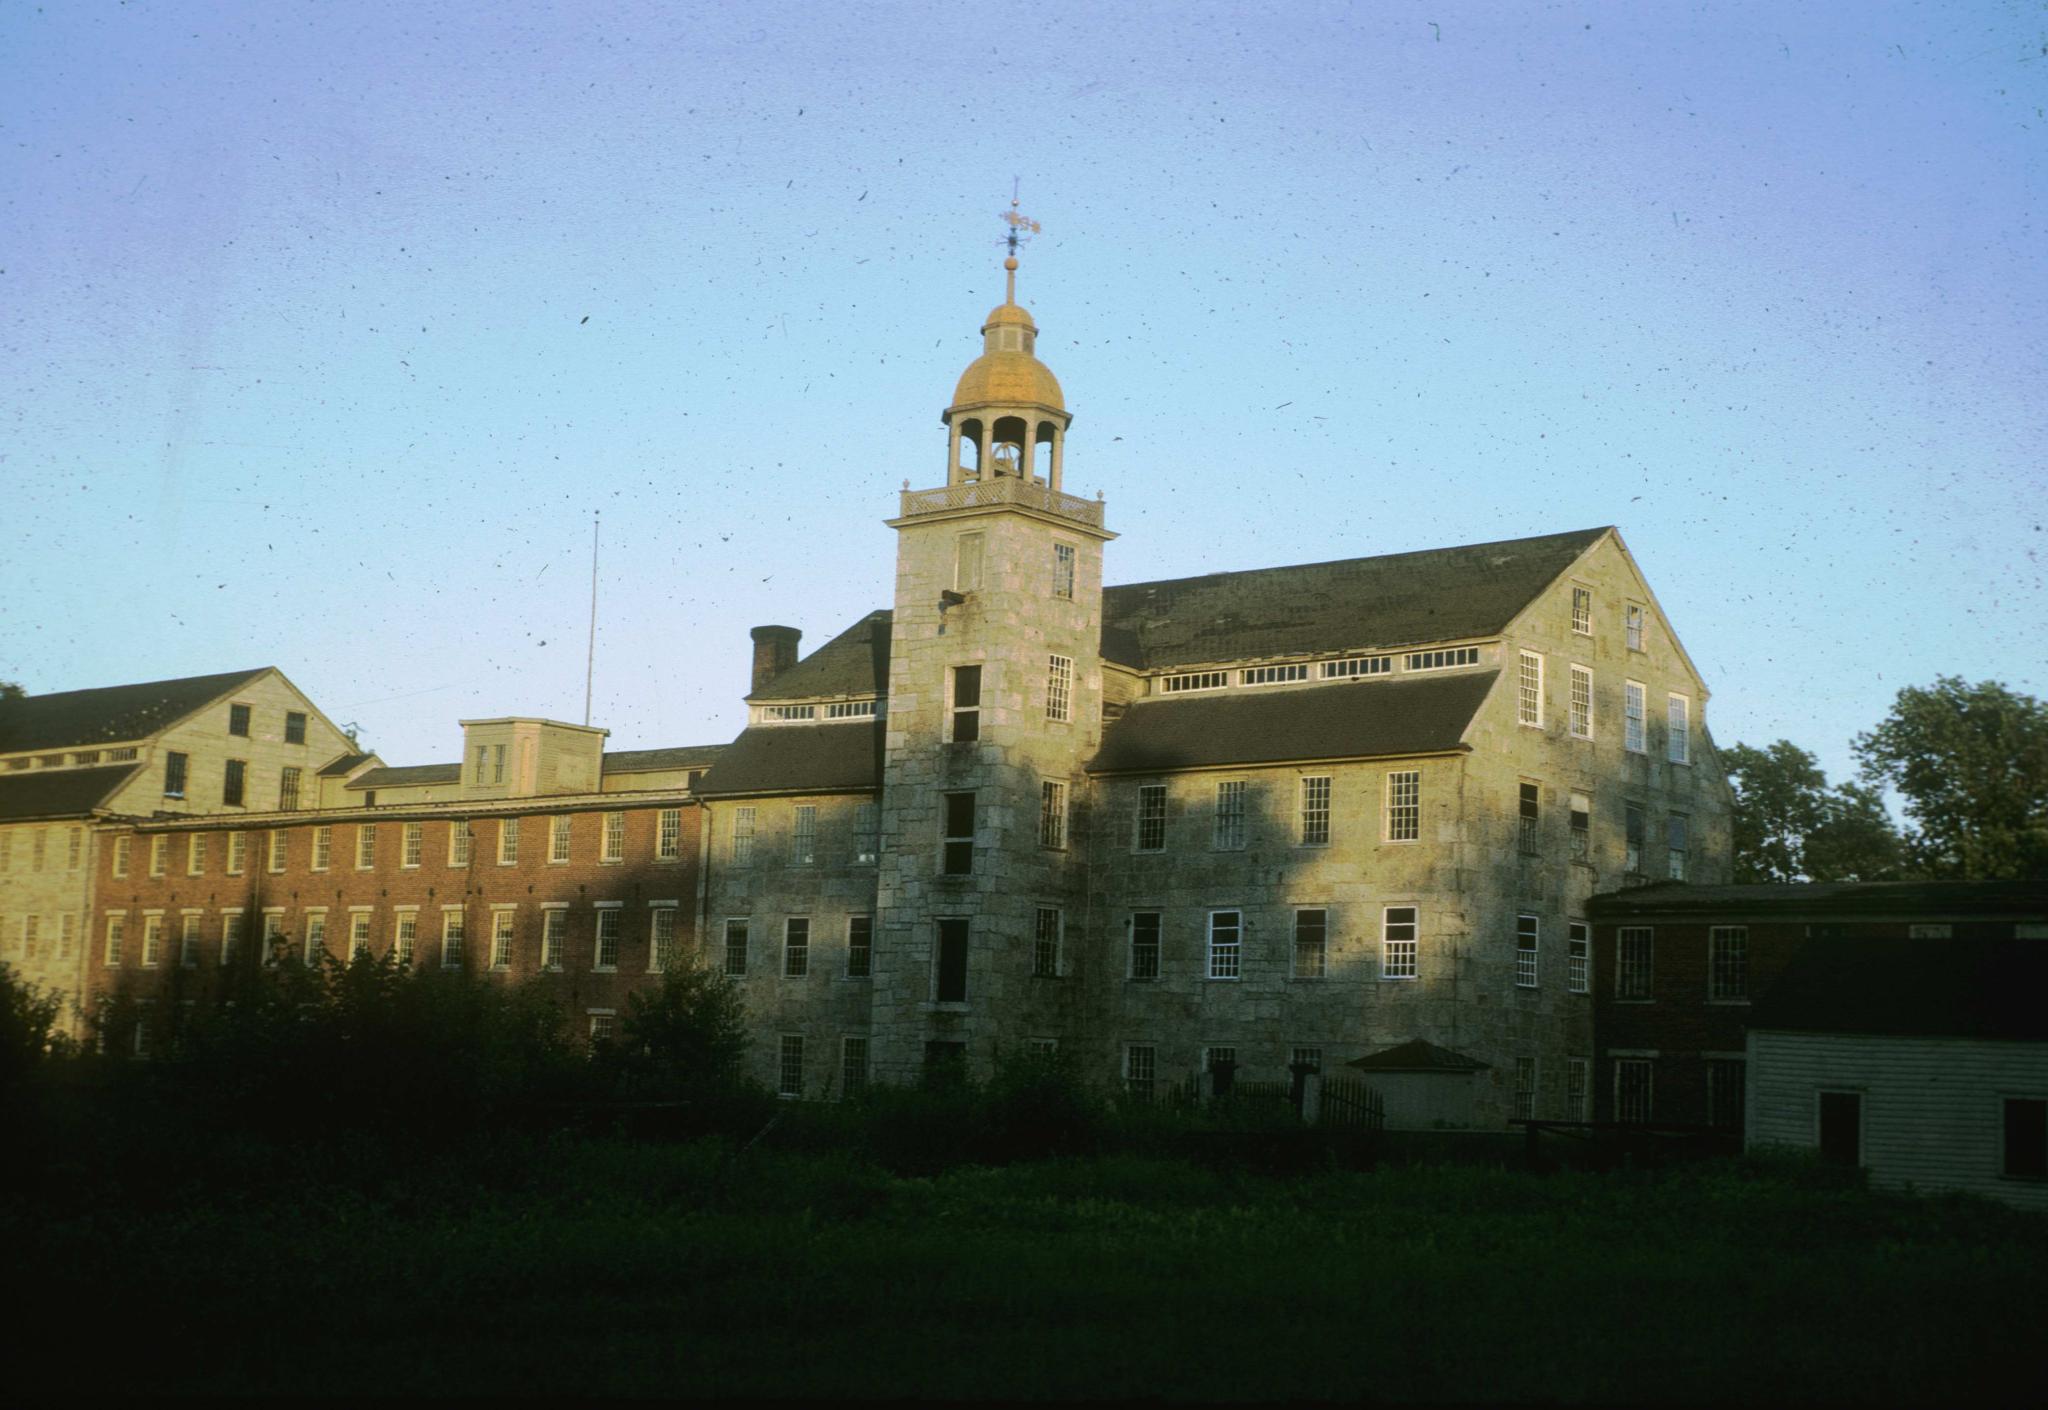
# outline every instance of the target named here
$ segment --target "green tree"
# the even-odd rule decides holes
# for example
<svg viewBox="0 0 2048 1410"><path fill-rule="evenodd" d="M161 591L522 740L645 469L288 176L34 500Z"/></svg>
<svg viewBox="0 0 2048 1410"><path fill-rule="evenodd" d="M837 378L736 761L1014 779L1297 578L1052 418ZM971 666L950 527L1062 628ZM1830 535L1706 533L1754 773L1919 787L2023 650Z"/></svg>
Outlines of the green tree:
<svg viewBox="0 0 2048 1410"><path fill-rule="evenodd" d="M667 970L660 988L652 993L633 992L627 996L619 1046L621 1058L675 1085L722 1082L738 1077L748 1043L745 1009L737 986L700 964L676 962Z"/></svg>
<svg viewBox="0 0 2048 1410"><path fill-rule="evenodd" d="M26 695L24 688L17 683L10 681L0 681L0 702L23 699Z"/></svg>
<svg viewBox="0 0 2048 1410"><path fill-rule="evenodd" d="M2048 878L2048 704L1991 680L1969 685L1959 677L1944 676L1930 686L1901 689L1888 716L1873 731L1857 736L1854 745L1866 784L1897 791L1914 826L1907 843L1915 864L1929 876L1947 879Z"/></svg>
<svg viewBox="0 0 2048 1410"><path fill-rule="evenodd" d="M1902 843L1877 791L1852 783L1832 788L1814 755L1782 738L1762 749L1739 744L1722 751L1734 791L1734 880L1738 883L1896 879L1901 873Z"/></svg>

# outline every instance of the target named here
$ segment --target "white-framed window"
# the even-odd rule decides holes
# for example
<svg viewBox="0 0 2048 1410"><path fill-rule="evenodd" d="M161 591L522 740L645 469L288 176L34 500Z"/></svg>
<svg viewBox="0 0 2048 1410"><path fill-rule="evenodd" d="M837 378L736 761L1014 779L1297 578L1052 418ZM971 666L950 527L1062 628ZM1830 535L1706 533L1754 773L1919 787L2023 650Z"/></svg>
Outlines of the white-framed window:
<svg viewBox="0 0 2048 1410"><path fill-rule="evenodd" d="M1067 842L1067 785L1064 781L1042 780L1039 837L1039 846L1051 849L1064 849Z"/></svg>
<svg viewBox="0 0 2048 1410"><path fill-rule="evenodd" d="M1129 938L1129 977L1134 980L1156 980L1160 975L1162 916L1160 912L1137 912L1132 914L1127 926Z"/></svg>
<svg viewBox="0 0 2048 1410"><path fill-rule="evenodd" d="M497 864L501 866L517 865L519 855L521 818L513 817L501 819L499 827Z"/></svg>
<svg viewBox="0 0 2048 1410"><path fill-rule="evenodd" d="M976 795L972 792L951 792L943 794L943 833L941 855L941 872L945 875L970 875L973 871L976 819Z"/></svg>
<svg viewBox="0 0 2048 1410"><path fill-rule="evenodd" d="M1644 650L1644 639L1647 614L1644 606L1634 603L1626 603L1625 608L1625 638L1626 646L1629 651L1640 652Z"/></svg>
<svg viewBox="0 0 2048 1410"><path fill-rule="evenodd" d="M1126 1092L1137 1101L1149 1102L1154 1098L1156 1081L1156 1050L1152 1044L1129 1044L1125 1046L1123 1078Z"/></svg>
<svg viewBox="0 0 2048 1410"><path fill-rule="evenodd" d="M1629 802L1624 804L1624 828L1625 848L1624 873L1632 878L1645 875L1644 857L1646 848L1646 813L1638 803Z"/></svg>
<svg viewBox="0 0 2048 1410"><path fill-rule="evenodd" d="M800 1035L781 1035L779 1051L777 1096L786 1099L800 1099L804 1089L804 1038Z"/></svg>
<svg viewBox="0 0 2048 1410"><path fill-rule="evenodd" d="M1242 941L1244 926L1242 913L1236 910L1210 911L1208 918L1208 956L1207 977L1212 980L1234 980L1240 977Z"/></svg>
<svg viewBox="0 0 2048 1410"><path fill-rule="evenodd" d="M494 970L507 970L511 968L516 917L514 910L494 907L492 912L493 928L490 967Z"/></svg>
<svg viewBox="0 0 2048 1410"><path fill-rule="evenodd" d="M245 872L247 861L247 832L237 830L228 834L226 870L229 875L240 875Z"/></svg>
<svg viewBox="0 0 2048 1410"><path fill-rule="evenodd" d="M1716 926L1709 930L1709 998L1716 1001L1743 1001L1748 999L1747 930L1745 926Z"/></svg>
<svg viewBox="0 0 2048 1410"><path fill-rule="evenodd" d="M124 878L128 876L132 836L124 834L115 838L110 857L110 874L115 878Z"/></svg>
<svg viewBox="0 0 2048 1410"><path fill-rule="evenodd" d="M325 956L326 926L325 910L314 908L307 911L304 918L304 962L309 966L316 965Z"/></svg>
<svg viewBox="0 0 2048 1410"><path fill-rule="evenodd" d="M312 837L310 866L312 871L327 871L331 863L333 828L329 825L320 825L312 829Z"/></svg>
<svg viewBox="0 0 2048 1410"><path fill-rule="evenodd" d="M764 723L774 724L779 723L810 722L816 719L816 704L781 704L764 706L762 710L762 719Z"/></svg>
<svg viewBox="0 0 2048 1410"><path fill-rule="evenodd" d="M869 1083L869 1037L862 1035L847 1035L842 1037L841 1096L850 1097L865 1092Z"/></svg>
<svg viewBox="0 0 2048 1410"><path fill-rule="evenodd" d="M167 835L159 834L150 839L148 875L154 878L166 875L169 839ZM35 833L34 871L40 872L43 868L46 837L42 831Z"/></svg>
<svg viewBox="0 0 2048 1410"><path fill-rule="evenodd" d="M1689 698L1683 694L1672 693L1667 695L1667 761L1676 764L1690 764Z"/></svg>
<svg viewBox="0 0 2048 1410"><path fill-rule="evenodd" d="M793 810L789 852L789 864L795 866L808 866L816 863L817 809L816 805L795 805Z"/></svg>
<svg viewBox="0 0 2048 1410"><path fill-rule="evenodd" d="M649 915L650 929L648 972L652 974L664 974L673 966L676 956L676 936L678 908L673 902L651 906Z"/></svg>
<svg viewBox="0 0 2048 1410"><path fill-rule="evenodd" d="M1225 688L1228 684L1228 671L1199 671L1173 674L1160 678L1158 682L1159 692L1163 694L1196 692Z"/></svg>
<svg viewBox="0 0 2048 1410"><path fill-rule="evenodd" d="M1133 850L1139 852L1159 852L1165 849L1166 821L1166 786L1162 784L1144 784L1137 789Z"/></svg>
<svg viewBox="0 0 2048 1410"><path fill-rule="evenodd" d="M418 951L419 918L416 910L408 909L395 912L392 954L397 963L408 966L413 963ZM371 919L368 913L356 913L351 916L351 929L350 952L351 957L368 952Z"/></svg>
<svg viewBox="0 0 2048 1410"><path fill-rule="evenodd" d="M1293 933L1293 977L1299 979L1321 979L1327 976L1328 911L1323 908L1304 908L1295 910Z"/></svg>
<svg viewBox="0 0 2048 1410"><path fill-rule="evenodd" d="M978 532L960 534L955 540L954 589L962 593L978 591L982 587L985 552L985 534Z"/></svg>
<svg viewBox="0 0 2048 1410"><path fill-rule="evenodd" d="M1404 670L1408 672L1419 672L1453 668L1478 664L1480 659L1480 649L1475 646L1437 649L1407 654L1404 661Z"/></svg>
<svg viewBox="0 0 2048 1410"><path fill-rule="evenodd" d="M1239 685L1244 686L1257 686L1266 684L1300 682L1309 679L1310 667L1306 662L1297 662L1242 669L1239 673Z"/></svg>
<svg viewBox="0 0 2048 1410"><path fill-rule="evenodd" d="M240 948L243 935L244 913L238 908L223 910L220 964L225 967L233 963Z"/></svg>
<svg viewBox="0 0 2048 1410"><path fill-rule="evenodd" d="M1538 1065L1536 1057L1518 1057L1515 1062L1516 1082L1514 1098L1515 1116L1519 1119L1533 1119L1536 1105L1538 1074Z"/></svg>
<svg viewBox="0 0 2048 1410"><path fill-rule="evenodd" d="M1066 722L1070 720L1074 669L1073 658L1049 653L1046 680L1045 717L1050 722Z"/></svg>
<svg viewBox="0 0 2048 1410"><path fill-rule="evenodd" d="M1571 861L1590 861L1590 824L1591 806L1589 797L1582 793L1574 792L1569 795L1568 836Z"/></svg>
<svg viewBox="0 0 2048 1410"><path fill-rule="evenodd" d="M1539 930L1540 922L1536 915L1524 913L1517 916L1516 933L1516 971L1515 982L1518 987L1535 988L1538 984Z"/></svg>
<svg viewBox="0 0 2048 1410"><path fill-rule="evenodd" d="M557 973L565 968L568 913L566 905L558 904L543 910L541 957L542 969Z"/></svg>
<svg viewBox="0 0 2048 1410"><path fill-rule="evenodd" d="M1247 829L1246 810L1248 785L1245 780L1223 780L1216 783L1215 813L1212 843L1213 849L1227 851L1242 850L1246 844Z"/></svg>
<svg viewBox="0 0 2048 1410"><path fill-rule="evenodd" d="M501 743L492 745L492 784L500 784L504 782L505 776L506 745Z"/></svg>
<svg viewBox="0 0 2048 1410"><path fill-rule="evenodd" d="M678 860L681 855L682 827L682 811L679 807L659 810L657 816L656 839L656 860Z"/></svg>
<svg viewBox="0 0 2048 1410"><path fill-rule="evenodd" d="M1386 837L1389 842L1418 841L1420 834L1420 771L1397 771L1388 773L1386 780Z"/></svg>
<svg viewBox="0 0 2048 1410"><path fill-rule="evenodd" d="M1518 787L1518 849L1522 855L1538 855L1540 846L1540 784L1523 780Z"/></svg>
<svg viewBox="0 0 2048 1410"><path fill-rule="evenodd" d="M1393 659L1390 655L1354 657L1320 662L1320 677L1325 680L1336 679L1359 678L1387 674L1392 671Z"/></svg>
<svg viewBox="0 0 2048 1410"><path fill-rule="evenodd" d="M187 876L201 876L205 873L207 848L205 834L195 833L188 836L187 857Z"/></svg>
<svg viewBox="0 0 2048 1410"><path fill-rule="evenodd" d="M1618 1121L1626 1123L1644 1123L1651 1120L1654 1108L1653 1062L1646 1058L1618 1058L1615 1063L1615 1116Z"/></svg>
<svg viewBox="0 0 2048 1410"><path fill-rule="evenodd" d="M1594 737L1594 700L1593 673L1589 668L1575 664L1570 667L1570 702L1569 731L1572 737L1589 740Z"/></svg>
<svg viewBox="0 0 2048 1410"><path fill-rule="evenodd" d="M978 664L954 666L951 673L951 741L957 743L975 742L979 737L980 698L983 668Z"/></svg>
<svg viewBox="0 0 2048 1410"><path fill-rule="evenodd" d="M723 970L725 975L733 977L745 976L748 972L749 930L750 923L748 918L727 918L724 923Z"/></svg>
<svg viewBox="0 0 2048 1410"><path fill-rule="evenodd" d="M141 965L146 968L157 968L162 962L164 931L164 916L159 912L145 913L141 957Z"/></svg>
<svg viewBox="0 0 2048 1410"><path fill-rule="evenodd" d="M1642 683L1634 681L1624 681L1624 748L1628 753L1647 753L1645 712L1646 708L1646 690Z"/></svg>
<svg viewBox="0 0 2048 1410"><path fill-rule="evenodd" d="M118 967L122 964L126 930L126 914L116 913L107 916L104 949L104 964L108 967Z"/></svg>
<svg viewBox="0 0 2048 1410"><path fill-rule="evenodd" d="M879 713L879 701L872 699L834 702L827 703L825 715L826 720L858 719L875 718Z"/></svg>
<svg viewBox="0 0 2048 1410"><path fill-rule="evenodd" d="M1615 998L1622 1001L1649 1001L1653 996L1653 951L1654 931L1652 927L1621 927L1617 934Z"/></svg>
<svg viewBox="0 0 2048 1410"><path fill-rule="evenodd" d="M285 871L287 858L287 832L282 829L268 829L265 834L266 844L266 868L269 873L281 873Z"/></svg>
<svg viewBox="0 0 2048 1410"><path fill-rule="evenodd" d="M357 870L372 870L375 864L376 825L367 823L358 825L356 829L356 845L355 866Z"/></svg>
<svg viewBox="0 0 2048 1410"><path fill-rule="evenodd" d="M1063 931L1063 917L1060 909L1048 907L1036 907L1033 958L1033 977L1058 977L1060 972Z"/></svg>
<svg viewBox="0 0 2048 1410"><path fill-rule="evenodd" d="M1568 988L1570 992L1583 994L1590 992L1590 930L1585 922L1571 921L1567 923L1568 969Z"/></svg>
<svg viewBox="0 0 2048 1410"><path fill-rule="evenodd" d="M850 979L865 979L871 977L872 967L873 920L871 916L858 915L849 917L847 925L846 960L846 977Z"/></svg>
<svg viewBox="0 0 2048 1410"><path fill-rule="evenodd" d="M1593 612L1592 593L1589 588L1574 585L1572 589L1571 622L1574 634L1590 636L1593 632Z"/></svg>
<svg viewBox="0 0 2048 1410"><path fill-rule="evenodd" d="M198 954L203 920L201 913L193 911L182 913L178 963L181 968L195 968L200 960ZM72 918L67 915L66 922Z"/></svg>
<svg viewBox="0 0 2048 1410"><path fill-rule="evenodd" d="M1588 1060L1582 1057L1568 1057L1567 1062L1567 1119L1578 1121L1590 1121L1590 1089Z"/></svg>
<svg viewBox="0 0 2048 1410"><path fill-rule="evenodd" d="M1686 879L1689 859L1689 819L1684 815L1670 814L1667 819L1667 860L1668 874L1671 879L1682 881Z"/></svg>
<svg viewBox="0 0 2048 1410"><path fill-rule="evenodd" d="M1383 909L1381 978L1388 980L1412 980L1418 977L1418 908L1414 906L1390 906Z"/></svg>
<svg viewBox="0 0 2048 1410"><path fill-rule="evenodd" d="M621 904L617 902L597 902L593 967L594 972L616 972L618 965L621 944L622 916Z"/></svg>
<svg viewBox="0 0 2048 1410"><path fill-rule="evenodd" d="M465 933L465 916L460 908L443 910L443 927L441 965L445 969L459 968L462 964Z"/></svg>
<svg viewBox="0 0 2048 1410"><path fill-rule="evenodd" d="M473 853L474 833L472 824L467 820L450 822L449 826L448 849L448 866L453 867L469 867Z"/></svg>
<svg viewBox="0 0 2048 1410"><path fill-rule="evenodd" d="M732 865L743 866L752 863L755 848L757 809L752 806L740 806L733 809L729 842L729 859Z"/></svg>
<svg viewBox="0 0 2048 1410"><path fill-rule="evenodd" d="M589 1022L589 1042L594 1047L615 1042L617 1034L617 1016L615 1010L592 1008L586 1011Z"/></svg>
<svg viewBox="0 0 2048 1410"><path fill-rule="evenodd" d="M808 960L810 929L810 920L806 917L788 917L785 921L783 969L783 977L806 977L808 973Z"/></svg>
<svg viewBox="0 0 2048 1410"><path fill-rule="evenodd" d="M1544 657L1538 653L1523 650L1519 655L1517 698L1517 723L1540 728L1543 723L1543 689Z"/></svg>
<svg viewBox="0 0 2048 1410"><path fill-rule="evenodd" d="M1305 846L1327 846L1331 838L1331 805L1332 783L1331 775L1303 776L1299 782L1299 844Z"/></svg>
<svg viewBox="0 0 2048 1410"><path fill-rule="evenodd" d="M1077 553L1075 545L1055 541L1054 547L1052 593L1055 598L1071 600L1075 596Z"/></svg>
<svg viewBox="0 0 2048 1410"><path fill-rule="evenodd" d="M286 811L299 809L302 770L295 766L283 766L280 771L279 796L279 809Z"/></svg>
<svg viewBox="0 0 2048 1410"><path fill-rule="evenodd" d="M615 864L623 861L625 850L625 813L618 811L604 813L600 859L600 863Z"/></svg>
<svg viewBox="0 0 2048 1410"><path fill-rule="evenodd" d="M571 861L572 814L557 814L550 818L550 828L548 862L552 864L563 864Z"/></svg>
<svg viewBox="0 0 2048 1410"><path fill-rule="evenodd" d="M401 867L405 869L417 869L421 866L423 846L423 824L418 822L409 822L402 825L401 840Z"/></svg>
<svg viewBox="0 0 2048 1410"><path fill-rule="evenodd" d="M859 865L873 864L878 860L879 815L878 805L870 801L862 801L855 805L853 832L853 861Z"/></svg>

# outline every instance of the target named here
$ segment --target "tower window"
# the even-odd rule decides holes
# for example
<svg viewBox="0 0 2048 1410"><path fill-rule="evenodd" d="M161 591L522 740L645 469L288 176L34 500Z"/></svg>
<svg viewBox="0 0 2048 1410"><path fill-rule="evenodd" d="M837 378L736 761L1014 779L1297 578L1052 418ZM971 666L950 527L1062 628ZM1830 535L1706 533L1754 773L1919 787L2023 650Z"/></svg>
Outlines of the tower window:
<svg viewBox="0 0 2048 1410"><path fill-rule="evenodd" d="M1054 597L1071 600L1075 595L1076 573L1076 551L1073 545L1057 542L1054 546L1053 581L1052 589Z"/></svg>
<svg viewBox="0 0 2048 1410"><path fill-rule="evenodd" d="M956 743L974 742L979 739L979 711L982 668L979 664L954 667L953 672L952 739Z"/></svg>
<svg viewBox="0 0 2048 1410"><path fill-rule="evenodd" d="M942 853L942 872L946 875L967 875L972 874L975 825L975 794L970 791L944 794L944 835Z"/></svg>
<svg viewBox="0 0 2048 1410"><path fill-rule="evenodd" d="M1057 654L1048 654L1045 713L1048 722L1066 722L1070 719L1074 669L1073 659Z"/></svg>

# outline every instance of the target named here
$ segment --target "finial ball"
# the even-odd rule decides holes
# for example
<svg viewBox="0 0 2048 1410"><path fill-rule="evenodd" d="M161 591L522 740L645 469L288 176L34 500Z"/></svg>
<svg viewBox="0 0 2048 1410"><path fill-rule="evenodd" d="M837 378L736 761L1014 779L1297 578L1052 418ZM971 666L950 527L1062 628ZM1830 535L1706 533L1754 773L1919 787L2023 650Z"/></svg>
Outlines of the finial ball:
<svg viewBox="0 0 2048 1410"><path fill-rule="evenodd" d="M1008 256L1004 261L1003 267L1008 271L1015 272L1018 268L1018 260L1013 256Z"/></svg>

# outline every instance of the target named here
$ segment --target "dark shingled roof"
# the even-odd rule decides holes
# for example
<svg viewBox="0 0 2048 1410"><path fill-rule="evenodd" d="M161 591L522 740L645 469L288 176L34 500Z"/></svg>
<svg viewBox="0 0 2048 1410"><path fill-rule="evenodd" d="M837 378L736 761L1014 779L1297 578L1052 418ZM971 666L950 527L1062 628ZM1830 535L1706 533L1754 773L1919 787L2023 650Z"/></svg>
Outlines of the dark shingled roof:
<svg viewBox="0 0 2048 1410"><path fill-rule="evenodd" d="M885 722L871 719L809 724L758 726L745 729L717 760L699 786L698 795L709 797L788 792L852 792L880 790Z"/></svg>
<svg viewBox="0 0 2048 1410"><path fill-rule="evenodd" d="M608 774L705 768L715 761L728 746L722 745L701 745L626 751L607 751L602 756L603 771Z"/></svg>
<svg viewBox="0 0 2048 1410"><path fill-rule="evenodd" d="M17 700L0 702L0 753L85 746L141 739L199 709L271 668L28 696Z"/></svg>
<svg viewBox="0 0 2048 1410"><path fill-rule="evenodd" d="M1882 919L1937 919L2000 916L2048 919L2048 881L1855 882L1707 885L1666 882L1595 896L1588 903L1589 914L1601 920L1654 916L1713 918L1756 915L1782 916L1791 919L1819 916Z"/></svg>
<svg viewBox="0 0 2048 1410"><path fill-rule="evenodd" d="M1150 669L1283 655L1386 648L1495 634L1609 529L1597 528L1516 540L1121 586L1104 590L1104 656L1135 668Z"/></svg>
<svg viewBox="0 0 2048 1410"><path fill-rule="evenodd" d="M42 771L0 776L0 821L17 821L49 817L76 817L88 815L143 766L139 763L126 763L110 766Z"/></svg>
<svg viewBox="0 0 2048 1410"><path fill-rule="evenodd" d="M1752 1007L1749 1028L1873 1035L1956 1037L2036 1041L2048 1039L2048 941L1964 938L1940 940L1837 938L1810 940Z"/></svg>
<svg viewBox="0 0 2048 1410"><path fill-rule="evenodd" d="M872 612L746 698L755 701L764 701L886 694L892 612L885 610Z"/></svg>
<svg viewBox="0 0 2048 1410"><path fill-rule="evenodd" d="M318 771L320 777L343 777L351 770L372 757L369 753L354 752L342 754Z"/></svg>
<svg viewBox="0 0 2048 1410"><path fill-rule="evenodd" d="M349 789L371 789L460 783L461 762L407 766L383 766L369 770L346 784Z"/></svg>
<svg viewBox="0 0 2048 1410"><path fill-rule="evenodd" d="M1378 1053L1352 1060L1346 1065L1355 1069L1379 1072L1426 1072L1467 1073L1489 1069L1490 1064L1418 1038Z"/></svg>
<svg viewBox="0 0 2048 1410"><path fill-rule="evenodd" d="M1300 688L1143 698L1106 729L1101 750L1086 766L1092 773L1147 772L1195 767L1318 759L1361 758L1435 752L1456 748L1499 673L1488 670L1386 681L1351 681Z"/></svg>

